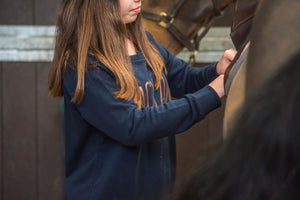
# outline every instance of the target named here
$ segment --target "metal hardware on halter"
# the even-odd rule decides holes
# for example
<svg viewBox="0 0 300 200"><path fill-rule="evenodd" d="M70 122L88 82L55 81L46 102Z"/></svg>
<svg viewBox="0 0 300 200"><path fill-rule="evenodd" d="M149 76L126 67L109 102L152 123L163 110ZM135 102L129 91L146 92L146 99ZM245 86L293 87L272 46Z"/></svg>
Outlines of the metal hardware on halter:
<svg viewBox="0 0 300 200"><path fill-rule="evenodd" d="M169 17L167 13L163 12L160 13L161 18L159 23L158 24L164 28L167 28L169 23L173 23L174 22L174 18Z"/></svg>
<svg viewBox="0 0 300 200"><path fill-rule="evenodd" d="M193 65L196 64L196 56L198 52L197 51L197 50L193 51L190 51L189 62L189 64Z"/></svg>

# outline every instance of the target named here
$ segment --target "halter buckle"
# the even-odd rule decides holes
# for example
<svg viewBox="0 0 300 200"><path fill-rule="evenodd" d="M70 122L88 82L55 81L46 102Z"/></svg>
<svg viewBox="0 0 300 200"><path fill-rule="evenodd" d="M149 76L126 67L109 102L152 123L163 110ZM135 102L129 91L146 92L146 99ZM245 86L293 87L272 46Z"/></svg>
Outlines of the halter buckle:
<svg viewBox="0 0 300 200"><path fill-rule="evenodd" d="M198 52L196 51L191 51L190 54L189 60L189 64L193 66L194 65L196 64L196 56Z"/></svg>
<svg viewBox="0 0 300 200"><path fill-rule="evenodd" d="M166 28L167 28L169 23L173 23L174 22L174 18L170 18L167 13L163 12L160 13L161 19L159 23L158 23L161 27Z"/></svg>

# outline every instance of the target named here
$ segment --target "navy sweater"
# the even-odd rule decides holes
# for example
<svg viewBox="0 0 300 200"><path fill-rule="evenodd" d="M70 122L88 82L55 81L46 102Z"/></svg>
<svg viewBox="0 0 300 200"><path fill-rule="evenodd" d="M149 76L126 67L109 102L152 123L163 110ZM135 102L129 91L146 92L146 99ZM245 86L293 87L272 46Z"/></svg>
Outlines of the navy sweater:
<svg viewBox="0 0 300 200"><path fill-rule="evenodd" d="M64 76L63 85L65 104L64 118L65 136L65 174L66 194L69 200L116 200L161 199L170 189L174 181L176 161L175 134L183 132L205 117L207 113L220 106L221 102L214 90L207 84L217 77L216 64L212 64L203 68L195 68L190 66L185 62L177 58L165 48L155 42L152 36L148 34L149 39L157 48L163 57L168 71L167 77L163 73L160 90L154 90L154 74L147 66L142 52L131 56L132 66L139 84L143 102L143 109L138 109L132 100L128 101L116 98L114 93L118 88L115 83L114 74L104 66L99 63L96 68L88 70L85 75L85 94L82 103L78 105L70 102L76 89L77 77L76 71L68 67ZM90 62L96 59L88 56ZM171 96L177 99L171 101Z"/></svg>

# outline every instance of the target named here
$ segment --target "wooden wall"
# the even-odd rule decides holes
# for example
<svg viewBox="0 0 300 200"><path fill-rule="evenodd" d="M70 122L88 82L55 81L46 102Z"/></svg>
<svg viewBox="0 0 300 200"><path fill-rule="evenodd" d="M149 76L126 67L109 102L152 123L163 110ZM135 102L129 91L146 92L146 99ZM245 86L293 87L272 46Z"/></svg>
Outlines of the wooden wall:
<svg viewBox="0 0 300 200"><path fill-rule="evenodd" d="M177 180L176 187L180 187L180 185L186 176L187 175L196 168L198 167L222 145L223 139L222 132L223 124L223 120L225 108L226 98L222 98L222 106L207 115L206 118L195 125L190 129L183 134L179 134L176 138L177 142ZM224 27L222 26L230 27L231 23L234 13L234 5L230 5L225 11L222 16L217 17L213 22L212 27ZM208 63L198 63L199 67L206 65Z"/></svg>
<svg viewBox="0 0 300 200"><path fill-rule="evenodd" d="M0 200L60 200L64 199L63 188L63 167L62 162L63 158L62 147L62 116L59 109L59 105L60 99L53 99L48 97L47 92L47 76L50 62L8 62L2 61L0 64L0 195ZM183 177L192 165L197 161L201 161L207 157L217 147L222 143L222 122L224 109L224 105L212 113L203 121L196 125L185 134L181 134L177 137L178 155L178 176ZM0 25L54 25L55 21L56 11L59 0L1 0L0 5ZM218 19L215 25L229 25L230 14L223 19Z"/></svg>
<svg viewBox="0 0 300 200"><path fill-rule="evenodd" d="M62 199L63 195L63 180L61 144L61 134L62 130L61 126L62 118L59 109L59 99L50 99L47 95L47 76L49 63L8 63L0 62L1 78L1 159L1 199L6 200L13 200L22 199L35 200L39 199L44 200Z"/></svg>
<svg viewBox="0 0 300 200"><path fill-rule="evenodd" d="M55 18L57 11L57 7L60 1L61 0L25 0L27 1L21 0L1 0L0 5L0 24L26 25L51 25L55 24Z"/></svg>
<svg viewBox="0 0 300 200"><path fill-rule="evenodd" d="M0 164L1 168L0 175L0 200L60 200L64 199L63 188L63 170L62 159L63 161L61 140L62 134L62 117L59 108L60 99L54 99L48 98L47 91L47 80L49 63L43 62L0 62ZM56 10L59 0L44 0L40 1L32 0L1 0L0 5L0 24L4 25L51 25L55 24L55 20Z"/></svg>

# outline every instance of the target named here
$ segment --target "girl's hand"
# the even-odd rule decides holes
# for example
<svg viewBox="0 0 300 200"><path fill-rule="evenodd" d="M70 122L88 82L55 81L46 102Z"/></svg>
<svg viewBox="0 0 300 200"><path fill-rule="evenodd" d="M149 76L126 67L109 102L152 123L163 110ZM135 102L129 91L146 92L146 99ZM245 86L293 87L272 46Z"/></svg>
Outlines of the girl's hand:
<svg viewBox="0 0 300 200"><path fill-rule="evenodd" d="M227 68L234 58L237 52L237 51L233 49L230 49L226 50L223 54L223 55L219 61L216 68L217 72L219 75L224 74Z"/></svg>
<svg viewBox="0 0 300 200"><path fill-rule="evenodd" d="M221 98L225 95L224 86L224 76L223 74L219 76L208 85L213 88L218 95L220 99Z"/></svg>

